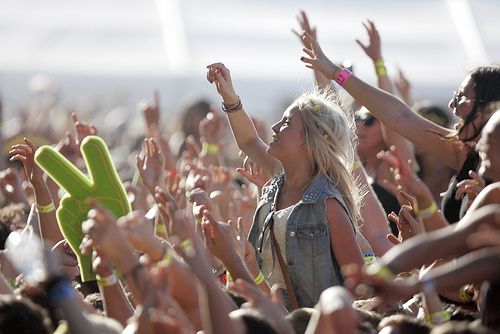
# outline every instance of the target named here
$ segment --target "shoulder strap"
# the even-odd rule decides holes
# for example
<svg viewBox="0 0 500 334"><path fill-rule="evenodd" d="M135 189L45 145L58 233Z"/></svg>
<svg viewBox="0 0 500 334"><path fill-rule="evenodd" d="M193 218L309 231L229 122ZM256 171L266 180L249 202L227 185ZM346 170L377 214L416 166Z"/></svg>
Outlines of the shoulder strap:
<svg viewBox="0 0 500 334"><path fill-rule="evenodd" d="M282 256L281 250L275 236L274 231L274 218L271 218L272 222L270 228L270 232L272 252L274 252L277 257L288 294L293 309L298 309L299 307L298 303L292 283L290 279L287 267Z"/></svg>

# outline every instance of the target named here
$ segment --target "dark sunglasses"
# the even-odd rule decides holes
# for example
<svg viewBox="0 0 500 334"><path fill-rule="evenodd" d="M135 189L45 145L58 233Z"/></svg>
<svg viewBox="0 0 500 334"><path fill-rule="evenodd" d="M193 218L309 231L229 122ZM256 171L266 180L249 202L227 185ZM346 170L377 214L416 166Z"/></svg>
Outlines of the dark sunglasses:
<svg viewBox="0 0 500 334"><path fill-rule="evenodd" d="M274 220L273 215L274 217L274 210L269 212L267 216L265 217L263 227L261 232L258 238L258 242L257 243L258 245L257 249L260 255L263 252L263 248L264 238L266 231L271 229L273 228Z"/></svg>
<svg viewBox="0 0 500 334"><path fill-rule="evenodd" d="M355 119L356 123L362 123L364 126L369 127L373 125L376 119L373 115L367 115L363 117L359 116L355 116Z"/></svg>

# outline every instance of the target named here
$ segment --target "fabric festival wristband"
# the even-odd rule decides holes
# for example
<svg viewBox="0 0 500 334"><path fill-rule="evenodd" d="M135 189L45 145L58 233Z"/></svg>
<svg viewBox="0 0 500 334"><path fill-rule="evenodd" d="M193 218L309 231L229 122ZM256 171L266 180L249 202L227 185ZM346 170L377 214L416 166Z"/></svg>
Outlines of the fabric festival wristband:
<svg viewBox="0 0 500 334"><path fill-rule="evenodd" d="M438 209L437 205L435 201L433 201L430 206L424 209L420 210L416 210L416 212L415 213L418 218L426 219L428 218L438 211Z"/></svg>
<svg viewBox="0 0 500 334"><path fill-rule="evenodd" d="M443 310L438 310L440 311L433 312L430 316L430 322L433 324L440 324L446 322L450 320L450 315L447 311Z"/></svg>
<svg viewBox="0 0 500 334"><path fill-rule="evenodd" d="M203 142L202 147L202 153L207 154L217 154L220 150L220 149L219 145L215 144L211 144L207 142Z"/></svg>
<svg viewBox="0 0 500 334"><path fill-rule="evenodd" d="M41 205L37 204L37 208L39 213L47 213L51 212L55 210L55 206L53 202L52 202L49 204L45 205Z"/></svg>
<svg viewBox="0 0 500 334"><path fill-rule="evenodd" d="M380 59L374 62L374 64L376 73L378 77L382 77L387 75L387 71L383 59Z"/></svg>
<svg viewBox="0 0 500 334"><path fill-rule="evenodd" d="M110 275L105 277L102 277L96 274L96 276L98 284L103 285L101 286L106 287L114 285L117 283L117 277L113 274Z"/></svg>
<svg viewBox="0 0 500 334"><path fill-rule="evenodd" d="M341 86L343 86L351 76L353 74L348 69L342 68L339 73L335 79L336 82Z"/></svg>
<svg viewBox="0 0 500 334"><path fill-rule="evenodd" d="M254 280L257 285L259 285L264 282L265 279L263 274L261 270L257 276Z"/></svg>

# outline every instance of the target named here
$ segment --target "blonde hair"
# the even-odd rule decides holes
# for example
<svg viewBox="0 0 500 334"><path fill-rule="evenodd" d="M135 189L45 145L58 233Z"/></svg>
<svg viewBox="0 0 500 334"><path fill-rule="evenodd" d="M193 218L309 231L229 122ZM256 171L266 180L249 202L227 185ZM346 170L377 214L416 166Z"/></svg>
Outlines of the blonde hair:
<svg viewBox="0 0 500 334"><path fill-rule="evenodd" d="M347 207L348 213L357 229L362 221L360 209L362 196L357 181L353 175L356 158L355 144L356 140L354 118L351 113L344 111L336 94L330 91L316 90L312 92L303 94L294 101L301 114L304 126L304 135L308 154L313 170L313 178L322 175L326 175L330 181L335 185L341 194Z"/></svg>

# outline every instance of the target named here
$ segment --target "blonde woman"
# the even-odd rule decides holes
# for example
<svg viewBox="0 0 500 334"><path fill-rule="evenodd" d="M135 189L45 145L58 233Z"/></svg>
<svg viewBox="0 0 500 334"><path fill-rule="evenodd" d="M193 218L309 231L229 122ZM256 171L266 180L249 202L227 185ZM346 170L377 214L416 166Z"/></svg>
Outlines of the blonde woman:
<svg viewBox="0 0 500 334"><path fill-rule="evenodd" d="M311 307L317 302L322 291L331 286L343 284L343 279L340 270L342 266L353 263L363 266L363 259L356 240L357 223L360 219L358 200L358 190L352 176L355 155L352 138L353 121L349 121L342 109L323 94L311 94L300 97L285 110L281 119L272 126L272 140L267 145L259 138L250 118L243 109L242 104L232 85L229 69L219 62L208 66L207 80L214 84L223 101L223 109L227 115L238 147L256 163L274 177L264 186L249 235L249 239L256 249L262 272L271 285L276 284L283 289L285 304L289 309L299 307Z"/></svg>

